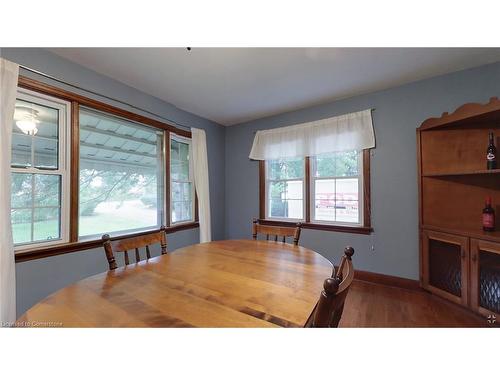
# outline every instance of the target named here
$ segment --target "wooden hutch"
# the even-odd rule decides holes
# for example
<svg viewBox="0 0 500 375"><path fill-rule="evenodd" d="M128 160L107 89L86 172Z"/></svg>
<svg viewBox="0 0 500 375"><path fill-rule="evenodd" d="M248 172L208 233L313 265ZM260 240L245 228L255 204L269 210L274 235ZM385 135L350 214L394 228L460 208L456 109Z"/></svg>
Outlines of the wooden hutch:
<svg viewBox="0 0 500 375"><path fill-rule="evenodd" d="M465 104L451 114L445 113L439 118L431 118L423 122L417 130L418 175L419 193L420 269L420 282L422 287L435 294L460 304L482 315L488 316L496 315L496 320L500 319L500 169L486 170L486 150L488 146L488 132L493 131L498 152L497 157L500 158L500 100L493 98L486 104ZM496 232L486 232L482 230L482 212L487 196L491 197L496 216Z"/></svg>

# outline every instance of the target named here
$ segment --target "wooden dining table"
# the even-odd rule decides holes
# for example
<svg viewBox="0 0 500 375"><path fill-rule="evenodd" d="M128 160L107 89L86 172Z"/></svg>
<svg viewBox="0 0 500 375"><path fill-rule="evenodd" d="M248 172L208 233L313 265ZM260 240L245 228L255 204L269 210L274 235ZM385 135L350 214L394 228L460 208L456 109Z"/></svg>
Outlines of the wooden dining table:
<svg viewBox="0 0 500 375"><path fill-rule="evenodd" d="M225 240L192 245L134 264L89 277L66 287L49 296L34 306L18 319L17 326L88 327L302 327L315 306L321 292L324 280L332 274L332 263L321 255L304 247L273 241L239 240Z"/></svg>

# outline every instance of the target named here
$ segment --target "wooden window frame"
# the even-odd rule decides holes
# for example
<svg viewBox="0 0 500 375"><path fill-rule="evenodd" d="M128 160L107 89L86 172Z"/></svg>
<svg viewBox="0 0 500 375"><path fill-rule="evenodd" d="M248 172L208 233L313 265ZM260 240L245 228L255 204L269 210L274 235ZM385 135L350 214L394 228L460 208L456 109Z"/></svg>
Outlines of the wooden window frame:
<svg viewBox="0 0 500 375"><path fill-rule="evenodd" d="M71 103L70 116L70 131L71 137L68 144L71 156L69 171L70 196L69 205L69 242L57 245L46 243L38 247L16 251L15 256L15 262L21 262L63 254L98 248L102 246L102 239L96 239L78 241L79 188L79 107L83 106L156 128L164 131L164 140L170 140L170 132L185 138L191 138L191 132L177 128L172 125L131 112L94 99L89 98L24 76L19 76L18 87L67 101ZM195 222L182 223L171 226L169 214L165 214L166 233L171 233L183 230L199 227L197 207L199 206L195 197ZM170 167L169 144L168 149L164 145L165 174L165 191L166 213L170 212L169 202L170 190ZM142 232L138 231L116 236L115 239L124 239L143 234L155 232L156 230Z"/></svg>
<svg viewBox="0 0 500 375"><path fill-rule="evenodd" d="M302 224L302 228L338 232L342 232L368 235L374 230L371 226L370 183L370 151L366 149L362 151L363 163L362 179L363 187L363 195L362 199L363 209L362 215L363 219L362 225L338 225L325 223L311 222L311 161L309 157L305 157L305 221L300 221ZM266 225L287 226L295 226L297 221L266 219L266 161L259 161L259 222Z"/></svg>

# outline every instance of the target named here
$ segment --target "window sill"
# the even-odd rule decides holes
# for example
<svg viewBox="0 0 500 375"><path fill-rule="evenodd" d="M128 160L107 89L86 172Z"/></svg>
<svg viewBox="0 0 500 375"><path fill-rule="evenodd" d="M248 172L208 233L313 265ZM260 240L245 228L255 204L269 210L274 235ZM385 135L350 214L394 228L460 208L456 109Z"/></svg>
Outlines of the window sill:
<svg viewBox="0 0 500 375"><path fill-rule="evenodd" d="M21 250L15 253L15 262L18 263L38 259L64 254L103 247L102 246L102 239L94 239L92 240L85 240L85 241L69 243L57 245L52 245L34 248L27 250ZM178 225L166 228L166 232L167 234L175 232L199 227L199 222L192 222L187 224ZM116 236L112 239L123 239L145 234L156 232L158 230L149 230L151 231L138 232Z"/></svg>
<svg viewBox="0 0 500 375"><path fill-rule="evenodd" d="M368 235L373 232L373 227L349 226L344 226L327 224L311 223L301 222L301 228L318 230L349 233ZM296 222L284 221L261 219L259 219L259 223L266 225L277 226L290 226L288 227L296 226Z"/></svg>

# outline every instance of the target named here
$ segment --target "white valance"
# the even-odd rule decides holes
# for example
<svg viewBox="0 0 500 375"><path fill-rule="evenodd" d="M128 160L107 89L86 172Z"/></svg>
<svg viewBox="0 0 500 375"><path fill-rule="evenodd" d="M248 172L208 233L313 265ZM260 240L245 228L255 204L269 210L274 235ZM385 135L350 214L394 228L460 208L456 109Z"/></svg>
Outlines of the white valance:
<svg viewBox="0 0 500 375"><path fill-rule="evenodd" d="M267 130L257 131L249 157L255 160L270 160L283 158L311 156L333 152L366 149L375 147L375 139L371 113L371 109L338 116L301 124Z"/></svg>

